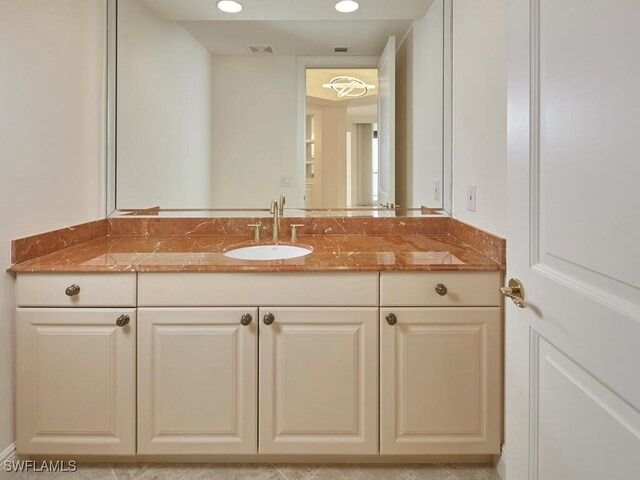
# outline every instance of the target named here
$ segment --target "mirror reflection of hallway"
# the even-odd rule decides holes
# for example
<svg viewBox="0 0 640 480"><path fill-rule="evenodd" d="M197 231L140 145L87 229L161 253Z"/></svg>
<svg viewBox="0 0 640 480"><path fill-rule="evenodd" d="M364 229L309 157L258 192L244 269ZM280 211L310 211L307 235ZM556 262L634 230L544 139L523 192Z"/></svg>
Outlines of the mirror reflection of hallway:
<svg viewBox="0 0 640 480"><path fill-rule="evenodd" d="M112 131L109 164L109 205L118 210L142 210L158 206L165 210L188 210L265 209L273 199L285 193L288 209L320 208L314 215L342 215L342 209L379 210L382 203L410 209L451 207L451 37L450 0L414 0L415 7L402 21L385 9L377 20L355 17L327 18L321 22L308 20L262 21L210 17L208 7L194 12L187 6L201 1L170 2L172 14L162 7L167 0L118 0L116 48L110 61L111 83L119 94L110 96ZM378 139L373 138L377 123Z"/></svg>
<svg viewBox="0 0 640 480"><path fill-rule="evenodd" d="M305 208L326 208L369 207L377 205L378 180L377 176L378 154L377 142L378 110L378 73L376 68L307 68L306 73L305 173Z"/></svg>

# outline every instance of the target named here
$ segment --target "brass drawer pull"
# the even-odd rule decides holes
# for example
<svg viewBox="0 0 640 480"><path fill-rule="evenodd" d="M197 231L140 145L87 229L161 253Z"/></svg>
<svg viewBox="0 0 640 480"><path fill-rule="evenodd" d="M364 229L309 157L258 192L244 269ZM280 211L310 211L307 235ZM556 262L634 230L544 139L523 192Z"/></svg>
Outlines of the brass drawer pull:
<svg viewBox="0 0 640 480"><path fill-rule="evenodd" d="M240 324L244 326L249 326L252 322L253 319L251 314L247 313L246 313L242 315Z"/></svg>
<svg viewBox="0 0 640 480"><path fill-rule="evenodd" d="M72 297L80 293L80 286L76 284L74 284L66 288L65 293L67 296Z"/></svg>
<svg viewBox="0 0 640 480"><path fill-rule="evenodd" d="M263 318L263 323L266 325L272 325L275 319L275 316L271 313L266 313Z"/></svg>
<svg viewBox="0 0 640 480"><path fill-rule="evenodd" d="M447 294L448 290L446 286L444 284L440 283L436 285L435 290L440 296L443 296Z"/></svg>
<svg viewBox="0 0 640 480"><path fill-rule="evenodd" d="M125 314L117 318L116 323L117 326L119 327L123 327L129 324L130 322L130 316Z"/></svg>
<svg viewBox="0 0 640 480"><path fill-rule="evenodd" d="M388 313L385 318L386 318L386 322L391 326L392 326L396 325L398 321L397 316L393 313Z"/></svg>

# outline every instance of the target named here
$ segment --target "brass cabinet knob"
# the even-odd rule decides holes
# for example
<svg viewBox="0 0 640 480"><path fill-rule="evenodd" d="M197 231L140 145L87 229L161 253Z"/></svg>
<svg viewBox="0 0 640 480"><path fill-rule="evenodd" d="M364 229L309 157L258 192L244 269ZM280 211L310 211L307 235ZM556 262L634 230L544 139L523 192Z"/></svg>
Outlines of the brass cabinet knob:
<svg viewBox="0 0 640 480"><path fill-rule="evenodd" d="M440 296L443 296L447 294L448 290L446 286L444 284L440 283L436 285L435 290Z"/></svg>
<svg viewBox="0 0 640 480"><path fill-rule="evenodd" d="M119 327L123 327L129 324L130 322L130 316L125 314L117 318L116 323L117 326Z"/></svg>
<svg viewBox="0 0 640 480"><path fill-rule="evenodd" d="M525 296L524 286L520 280L515 278L511 278L508 283L508 287L501 287L500 292L506 297L511 298L515 305L520 308L526 308L526 304L524 300Z"/></svg>
<svg viewBox="0 0 640 480"><path fill-rule="evenodd" d="M266 313L263 318L263 323L266 325L270 325L274 323L275 317L272 313Z"/></svg>
<svg viewBox="0 0 640 480"><path fill-rule="evenodd" d="M398 321L397 316L393 313L388 313L385 318L387 323L391 326L392 326L396 325Z"/></svg>
<svg viewBox="0 0 640 480"><path fill-rule="evenodd" d="M242 315L240 324L244 326L249 326L251 323L253 319L251 314L247 313L246 313Z"/></svg>
<svg viewBox="0 0 640 480"><path fill-rule="evenodd" d="M72 284L72 285L66 288L65 293L67 296L72 297L80 293L80 286L76 284Z"/></svg>

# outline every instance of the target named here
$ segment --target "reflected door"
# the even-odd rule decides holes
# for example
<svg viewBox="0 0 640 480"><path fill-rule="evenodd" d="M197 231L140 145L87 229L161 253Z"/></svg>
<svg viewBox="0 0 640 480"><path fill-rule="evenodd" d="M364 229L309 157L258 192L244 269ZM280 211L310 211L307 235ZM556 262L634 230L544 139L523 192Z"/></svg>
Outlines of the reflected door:
<svg viewBox="0 0 640 480"><path fill-rule="evenodd" d="M378 95L378 102L379 122L378 127L379 134L378 193L378 200L380 204L395 203L395 76L396 38L391 36L379 60L378 71L379 90Z"/></svg>

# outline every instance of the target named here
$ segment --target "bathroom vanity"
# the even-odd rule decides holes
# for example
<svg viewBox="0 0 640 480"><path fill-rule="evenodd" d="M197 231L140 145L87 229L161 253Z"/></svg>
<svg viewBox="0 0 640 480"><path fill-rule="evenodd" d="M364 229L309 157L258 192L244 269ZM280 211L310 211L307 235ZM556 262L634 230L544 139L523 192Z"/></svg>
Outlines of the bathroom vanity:
<svg viewBox="0 0 640 480"><path fill-rule="evenodd" d="M315 251L300 259L252 262L229 259L221 254L231 244L247 241L243 236L117 235L119 226L110 226L112 234L12 265L17 274L17 446L19 455L258 455L354 456L405 455L482 455L499 453L502 433L502 325L501 300L502 266L449 233L398 235L302 235L300 241Z"/></svg>

